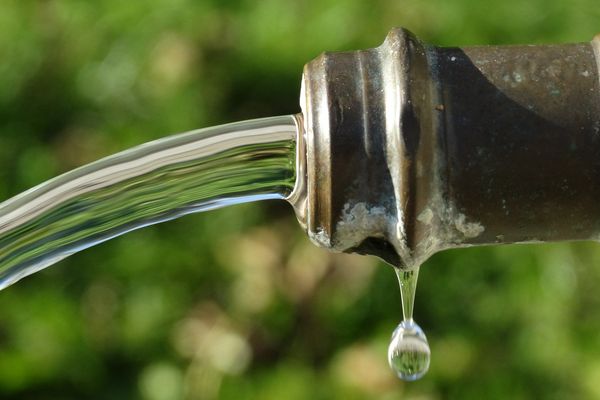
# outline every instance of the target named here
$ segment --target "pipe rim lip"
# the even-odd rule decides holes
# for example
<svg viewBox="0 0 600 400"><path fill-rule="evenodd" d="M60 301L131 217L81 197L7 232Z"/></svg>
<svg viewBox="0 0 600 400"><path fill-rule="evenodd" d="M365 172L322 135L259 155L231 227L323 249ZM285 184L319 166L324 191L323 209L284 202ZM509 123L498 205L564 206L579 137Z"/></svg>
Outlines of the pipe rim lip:
<svg viewBox="0 0 600 400"><path fill-rule="evenodd" d="M411 168L411 163L404 158L402 131L403 112L405 104L403 92L409 81L405 66L409 61L412 41L421 46L411 33L403 29L391 30L382 46L364 51L324 53L304 67L300 102L304 118L305 160L306 166L305 203L295 203L297 216L311 240L319 246L335 251L374 254L395 265L404 264L410 259L410 252L406 247L403 212L404 202L402 195L407 192L405 178L397 180L389 175L398 168Z"/></svg>

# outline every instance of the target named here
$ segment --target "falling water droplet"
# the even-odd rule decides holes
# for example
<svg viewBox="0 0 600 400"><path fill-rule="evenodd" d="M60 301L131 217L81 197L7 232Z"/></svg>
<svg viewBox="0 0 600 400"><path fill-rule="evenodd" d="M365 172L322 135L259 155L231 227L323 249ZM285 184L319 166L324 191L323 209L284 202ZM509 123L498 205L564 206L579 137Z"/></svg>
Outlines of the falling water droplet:
<svg viewBox="0 0 600 400"><path fill-rule="evenodd" d="M407 270L396 269L400 287L402 302L403 320L394 331L390 345L388 349L388 361L390 366L398 377L406 381L413 381L422 377L428 371L430 360L430 349L424 332L412 318L413 314L414 300L418 275L418 268Z"/></svg>
<svg viewBox="0 0 600 400"><path fill-rule="evenodd" d="M427 371L429 367L430 357L430 349L425 335L421 328L412 320L405 321L401 322L393 333L388 352L388 359L390 366L398 376L400 378L406 381L413 381L422 377Z"/></svg>

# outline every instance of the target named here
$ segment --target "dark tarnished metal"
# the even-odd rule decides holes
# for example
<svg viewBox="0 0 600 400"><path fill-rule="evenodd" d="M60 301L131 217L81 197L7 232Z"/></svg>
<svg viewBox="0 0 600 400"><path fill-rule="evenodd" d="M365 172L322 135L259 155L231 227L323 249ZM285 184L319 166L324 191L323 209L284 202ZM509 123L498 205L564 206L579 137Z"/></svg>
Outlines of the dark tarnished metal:
<svg viewBox="0 0 600 400"><path fill-rule="evenodd" d="M374 254L401 268L410 268L441 249L478 244L565 240L598 239L600 232L600 81L598 69L599 39L581 44L534 46L496 46L465 48L440 48L424 45L406 30L396 29L391 32L382 46L364 51L325 54L305 66L301 99L305 132L299 147L307 150L299 156L305 179L303 193L294 195L295 208L311 239L321 246L338 251Z"/></svg>

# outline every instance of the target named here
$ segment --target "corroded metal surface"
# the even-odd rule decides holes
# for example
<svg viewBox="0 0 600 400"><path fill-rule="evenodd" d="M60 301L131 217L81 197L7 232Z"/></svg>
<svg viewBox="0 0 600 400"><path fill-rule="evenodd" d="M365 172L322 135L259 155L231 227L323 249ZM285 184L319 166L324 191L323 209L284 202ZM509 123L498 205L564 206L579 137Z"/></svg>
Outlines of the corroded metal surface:
<svg viewBox="0 0 600 400"><path fill-rule="evenodd" d="M600 231L600 80L598 72L599 38L590 43L544 46L496 46L465 48L440 48L424 45L406 30L396 29L391 32L382 46L364 51L325 54L305 66L301 99L305 132L299 147L307 150L300 156L305 178L302 201L294 201L297 213L312 240L321 246L338 251L374 254L401 268L409 268L441 249L478 244L584 239L597 238Z"/></svg>

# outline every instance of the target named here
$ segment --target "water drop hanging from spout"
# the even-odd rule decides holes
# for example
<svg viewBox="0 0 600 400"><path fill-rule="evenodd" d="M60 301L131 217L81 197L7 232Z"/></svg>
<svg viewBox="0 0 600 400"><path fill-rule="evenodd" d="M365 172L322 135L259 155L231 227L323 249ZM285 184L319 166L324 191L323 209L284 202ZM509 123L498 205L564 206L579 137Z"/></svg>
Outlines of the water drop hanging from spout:
<svg viewBox="0 0 600 400"><path fill-rule="evenodd" d="M394 332L388 350L388 361L390 366L400 379L407 381L413 381L421 378L428 370L430 362L430 350L426 336L421 328L413 319L414 299L419 270L418 267L413 269L404 271L400 269L396 269L400 287L402 303L403 319Z"/></svg>

